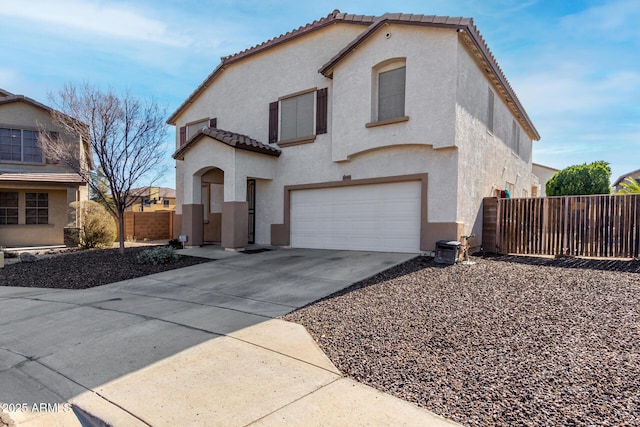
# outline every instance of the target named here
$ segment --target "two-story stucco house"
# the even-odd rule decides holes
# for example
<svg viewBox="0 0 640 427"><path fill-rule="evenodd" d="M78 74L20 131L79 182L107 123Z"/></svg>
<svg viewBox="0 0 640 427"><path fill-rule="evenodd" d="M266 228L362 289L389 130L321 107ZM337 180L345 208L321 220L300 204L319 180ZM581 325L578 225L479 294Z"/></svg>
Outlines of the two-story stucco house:
<svg viewBox="0 0 640 427"><path fill-rule="evenodd" d="M224 248L240 248L252 243L311 248L409 252L432 251L440 239L461 240L462 235L476 234L470 245L480 246L482 199L508 189L512 196L529 196L533 183L531 158L532 140L539 140L537 131L471 19L389 13L379 17L346 14L335 11L329 16L226 58L167 120L176 127L177 218L190 245L219 240Z"/></svg>
<svg viewBox="0 0 640 427"><path fill-rule="evenodd" d="M53 163L46 158L38 143L38 136L40 131L52 132L69 141L78 140L78 150L86 154L86 147L83 148L79 137L66 134L52 124L50 116L51 108L23 95L15 95L5 90L0 89L0 246L15 247L53 245L62 245L64 241L64 228L69 225L76 226L76 218L75 212L68 207L71 202L88 199L88 188L79 175L69 170L62 165Z"/></svg>

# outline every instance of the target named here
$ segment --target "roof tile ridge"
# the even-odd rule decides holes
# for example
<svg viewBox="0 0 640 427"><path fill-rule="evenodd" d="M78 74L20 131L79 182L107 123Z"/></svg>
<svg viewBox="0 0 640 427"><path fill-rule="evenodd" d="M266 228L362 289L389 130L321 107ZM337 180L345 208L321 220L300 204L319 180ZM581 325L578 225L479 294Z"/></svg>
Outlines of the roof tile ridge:
<svg viewBox="0 0 640 427"><path fill-rule="evenodd" d="M475 33L479 42L483 47L486 51L486 53L489 58L493 63L504 80L504 82L508 87L512 95L518 103L521 103L519 99L501 67L498 62L483 36L475 24L473 18L468 18L469 22L465 25L469 28Z"/></svg>
<svg viewBox="0 0 640 427"><path fill-rule="evenodd" d="M348 14L340 12L337 8L333 12L324 17L323 17L279 35L236 53L221 57L222 63L241 57L265 47L272 45L296 35L301 34L322 25L327 24L333 21L349 21Z"/></svg>

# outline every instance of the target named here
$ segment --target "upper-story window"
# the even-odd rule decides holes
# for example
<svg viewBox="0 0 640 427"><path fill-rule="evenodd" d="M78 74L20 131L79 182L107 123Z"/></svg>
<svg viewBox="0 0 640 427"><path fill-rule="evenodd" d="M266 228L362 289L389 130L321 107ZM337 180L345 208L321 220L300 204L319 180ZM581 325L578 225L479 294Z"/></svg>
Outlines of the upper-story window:
<svg viewBox="0 0 640 427"><path fill-rule="evenodd" d="M511 137L510 146L513 152L526 162L529 162L531 157L531 141L527 138L522 138L521 133L521 129L517 121L514 119L512 122L512 132Z"/></svg>
<svg viewBox="0 0 640 427"><path fill-rule="evenodd" d="M486 123L488 131L492 133L494 132L494 112L495 96L493 91L488 87L488 92L487 115L487 123Z"/></svg>
<svg viewBox="0 0 640 427"><path fill-rule="evenodd" d="M269 104L269 143L292 144L311 142L315 139L315 135L327 133L327 122L328 88L309 90L281 97L278 101Z"/></svg>
<svg viewBox="0 0 640 427"><path fill-rule="evenodd" d="M298 95L280 100L280 132L281 140L287 140L305 137L314 135L314 111L315 91Z"/></svg>
<svg viewBox="0 0 640 427"><path fill-rule="evenodd" d="M38 131L7 128L0 128L0 161L11 161L31 163L43 163L44 158L41 149L38 144Z"/></svg>
<svg viewBox="0 0 640 427"><path fill-rule="evenodd" d="M373 67L372 84L372 122L367 124L368 127L408 120L408 118L405 114L406 72L406 60L403 58L397 58L385 61Z"/></svg>
<svg viewBox="0 0 640 427"><path fill-rule="evenodd" d="M187 124L186 129L187 134L186 136L187 140L194 136L197 132L209 126L209 119L203 119L189 124Z"/></svg>
<svg viewBox="0 0 640 427"><path fill-rule="evenodd" d="M378 73L378 121L388 120L405 116L405 92L406 68L405 66L391 70Z"/></svg>
<svg viewBox="0 0 640 427"><path fill-rule="evenodd" d="M180 148L191 138L199 131L205 128L217 128L217 118L206 118L202 119L188 123L184 126L180 127L179 132L179 142Z"/></svg>

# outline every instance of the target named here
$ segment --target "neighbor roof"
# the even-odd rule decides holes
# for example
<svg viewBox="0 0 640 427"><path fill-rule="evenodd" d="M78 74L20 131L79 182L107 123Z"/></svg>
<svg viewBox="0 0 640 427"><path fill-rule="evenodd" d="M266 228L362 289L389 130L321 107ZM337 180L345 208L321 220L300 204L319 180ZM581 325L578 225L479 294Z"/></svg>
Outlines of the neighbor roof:
<svg viewBox="0 0 640 427"><path fill-rule="evenodd" d="M0 105L7 104L15 102L24 102L30 104L47 112L50 113L54 110L50 107L24 95L16 95L9 92L5 90L0 88ZM88 141L83 141L84 147L88 154L89 154L90 150L90 146ZM93 166L93 160L91 155L88 155L87 156L88 160L92 168ZM65 116L71 119L80 123L78 120L65 114Z"/></svg>
<svg viewBox="0 0 640 427"><path fill-rule="evenodd" d="M51 107L49 107L41 103L23 95L16 95L0 89L0 94L4 95L0 99L0 104L6 104L14 102L25 102L33 105L48 112L52 111Z"/></svg>
<svg viewBox="0 0 640 427"><path fill-rule="evenodd" d="M143 187L131 189L130 193L134 197L141 197L147 195L151 189L156 188L158 189L158 197L163 198L176 198L176 190L171 188L165 187L159 187L149 186L147 187Z"/></svg>
<svg viewBox="0 0 640 427"><path fill-rule="evenodd" d="M231 147L259 153L280 157L281 151L277 147L260 142L248 136L215 128L203 128L196 133L190 140L173 154L173 158L179 160L183 160L185 153L197 143L203 136L208 136Z"/></svg>
<svg viewBox="0 0 640 427"><path fill-rule="evenodd" d="M535 140L539 140L540 136L477 28L471 18L399 13L387 13L379 17L361 15L345 14L336 9L329 15L297 29L238 53L221 58L221 62L216 68L205 80L180 106L168 119L166 123L175 125L177 117L198 97L229 64L240 60L332 24L339 22L366 25L368 28L351 42L318 71L330 79L333 74L333 68L367 39L373 33L386 24L393 24L414 25L453 29L461 33L462 39L472 52L474 57L488 77L497 87L502 97L519 121L529 136Z"/></svg>
<svg viewBox="0 0 640 427"><path fill-rule="evenodd" d="M80 175L73 173L6 173L0 172L0 182L29 182L44 183L83 184L84 182Z"/></svg>
<svg viewBox="0 0 640 427"><path fill-rule="evenodd" d="M640 169L638 169L620 176L613 184L613 188L617 186L624 180L628 177L634 177L632 178L640 177Z"/></svg>

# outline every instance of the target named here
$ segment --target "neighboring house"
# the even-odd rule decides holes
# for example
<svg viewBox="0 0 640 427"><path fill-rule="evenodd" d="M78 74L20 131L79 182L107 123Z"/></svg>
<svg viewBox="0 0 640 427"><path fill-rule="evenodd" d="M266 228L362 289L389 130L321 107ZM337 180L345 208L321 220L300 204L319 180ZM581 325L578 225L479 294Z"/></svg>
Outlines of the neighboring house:
<svg viewBox="0 0 640 427"><path fill-rule="evenodd" d="M539 140L539 135L471 19L388 13L379 17L344 14L336 11L324 18L226 58L167 120L176 127L177 221L190 246L208 241L220 241L224 248L237 249L252 243L298 247L405 252L433 251L437 240L461 240L464 235L476 234L470 246L480 247L482 199L508 187L513 195L527 195L533 183L531 158L532 140Z"/></svg>
<svg viewBox="0 0 640 427"><path fill-rule="evenodd" d="M546 197L546 183L556 174L559 170L550 167L535 163L532 163L532 173L538 178L539 184L537 188L537 194L533 194L533 186L532 189L532 197Z"/></svg>
<svg viewBox="0 0 640 427"><path fill-rule="evenodd" d="M79 137L65 134L51 123L50 114L51 108L23 95L15 95L0 88L0 246L13 247L49 245L62 245L64 241L64 228L69 225L77 226L75 211L68 207L71 202L88 199L88 188L79 175L67 169L61 164L55 164L46 159L38 143L38 134L43 129L69 141L77 140L78 150L83 148ZM81 153L88 153L86 145Z"/></svg>
<svg viewBox="0 0 640 427"><path fill-rule="evenodd" d="M132 189L131 193L137 195L133 197L135 201L133 203L127 210L137 212L170 211L174 211L176 206L176 192L174 189L163 187L143 187L145 188Z"/></svg>
<svg viewBox="0 0 640 427"><path fill-rule="evenodd" d="M635 180L640 183L640 169L627 173L622 175L613 183L613 192L615 193L619 192L622 188L622 184L625 180L627 177L635 179Z"/></svg>

